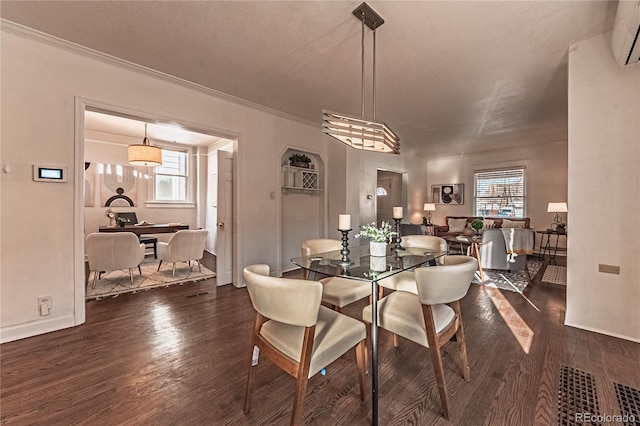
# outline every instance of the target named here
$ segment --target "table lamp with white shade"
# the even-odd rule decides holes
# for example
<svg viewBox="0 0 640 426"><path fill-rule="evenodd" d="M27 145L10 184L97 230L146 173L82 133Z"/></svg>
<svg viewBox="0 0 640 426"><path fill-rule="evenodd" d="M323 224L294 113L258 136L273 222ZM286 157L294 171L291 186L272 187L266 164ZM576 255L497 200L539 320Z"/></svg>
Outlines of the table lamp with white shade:
<svg viewBox="0 0 640 426"><path fill-rule="evenodd" d="M548 207L547 212L553 212L557 214L554 218L554 222L558 223L563 221L562 217L558 214L561 213L566 213L568 212L567 203L565 202L550 202L549 204L548 202Z"/></svg>
<svg viewBox="0 0 640 426"><path fill-rule="evenodd" d="M435 208L435 204L433 203L425 203L424 206L423 210L427 212L426 221L427 226L432 224L432 214L431 212L436 210Z"/></svg>
<svg viewBox="0 0 640 426"><path fill-rule="evenodd" d="M560 215L560 213L568 213L567 202L549 202L547 212L552 213L556 213L554 218L554 222L551 226L551 229L556 230L561 227L564 232L563 218ZM559 225L562 224L562 226Z"/></svg>

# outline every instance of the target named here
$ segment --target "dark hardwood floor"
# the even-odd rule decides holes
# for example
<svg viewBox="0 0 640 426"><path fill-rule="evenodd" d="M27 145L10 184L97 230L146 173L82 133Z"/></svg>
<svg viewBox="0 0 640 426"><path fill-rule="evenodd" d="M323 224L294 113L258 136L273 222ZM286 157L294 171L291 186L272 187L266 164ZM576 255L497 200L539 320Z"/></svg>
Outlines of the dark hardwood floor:
<svg viewBox="0 0 640 426"><path fill-rule="evenodd" d="M240 425L289 424L294 387L293 379L265 360L258 370L251 414L242 413L245 379L251 350L249 342L254 315L246 290L227 286L217 288L213 279L196 283L87 302L87 322L81 326L1 345L1 423L20 425L65 425L80 424L103 425L138 424L161 425ZM400 348L394 349L389 333L380 332L380 425L412 424L497 425L557 425L558 385L561 365L567 365L594 374L602 414L619 414L613 381L640 389L638 370L639 344L564 326L565 292L562 286L540 283L544 268L536 275L536 285L521 294L473 285L461 303L471 370L471 383L462 380L455 342L443 348L446 380L449 389L452 417L449 423L440 414L440 403L428 350L402 339ZM326 368L326 376L317 375L310 379L304 410L304 423L320 425L370 425L371 400L359 401L354 351ZM345 313L359 318L364 302L347 308ZM208 268L216 265L210 256L203 262Z"/></svg>

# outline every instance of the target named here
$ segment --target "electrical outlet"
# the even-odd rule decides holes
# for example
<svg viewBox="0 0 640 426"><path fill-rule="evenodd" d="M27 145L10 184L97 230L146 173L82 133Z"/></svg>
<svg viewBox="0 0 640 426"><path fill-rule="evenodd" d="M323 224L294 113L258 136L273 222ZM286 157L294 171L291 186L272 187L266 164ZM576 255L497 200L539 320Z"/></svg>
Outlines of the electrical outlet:
<svg viewBox="0 0 640 426"><path fill-rule="evenodd" d="M45 316L49 315L49 314L52 309L53 305L52 300L52 296L44 296L42 297L38 297L38 309L41 316Z"/></svg>
<svg viewBox="0 0 640 426"><path fill-rule="evenodd" d="M599 264L599 272L614 274L620 274L620 267L618 266L602 264Z"/></svg>

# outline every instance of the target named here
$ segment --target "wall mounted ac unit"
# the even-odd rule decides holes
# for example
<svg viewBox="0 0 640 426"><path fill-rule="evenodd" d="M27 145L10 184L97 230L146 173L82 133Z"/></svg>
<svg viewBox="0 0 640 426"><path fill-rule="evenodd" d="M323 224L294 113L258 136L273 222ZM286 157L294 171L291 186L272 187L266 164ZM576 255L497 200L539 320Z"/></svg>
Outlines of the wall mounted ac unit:
<svg viewBox="0 0 640 426"><path fill-rule="evenodd" d="M640 61L640 0L619 0L617 11L612 37L612 47L613 53L616 59L621 66L631 65Z"/></svg>

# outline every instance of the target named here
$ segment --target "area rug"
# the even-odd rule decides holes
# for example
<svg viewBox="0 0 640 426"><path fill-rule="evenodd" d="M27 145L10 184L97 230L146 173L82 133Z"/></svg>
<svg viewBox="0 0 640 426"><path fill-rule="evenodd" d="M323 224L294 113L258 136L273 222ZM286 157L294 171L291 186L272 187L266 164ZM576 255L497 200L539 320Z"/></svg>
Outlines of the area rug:
<svg viewBox="0 0 640 426"><path fill-rule="evenodd" d="M567 273L567 268L563 266L547 265L543 276L541 280L543 282L555 284L566 285Z"/></svg>
<svg viewBox="0 0 640 426"><path fill-rule="evenodd" d="M483 270L485 279L483 283L480 279L479 272L476 273L472 282L478 284L510 291L522 293L529 283L524 271L516 271L488 270ZM542 261L541 261L530 258L527 261L527 266L532 280L542 266Z"/></svg>
<svg viewBox="0 0 640 426"><path fill-rule="evenodd" d="M138 270L134 268L134 281L132 286L128 270L120 270L103 273L101 279L96 282L96 286L92 289L93 277L93 272L89 275L85 298L87 300L109 297L115 297L121 294L145 291L154 288L183 284L216 277L214 272L202 266L202 272L199 272L196 262L191 262L191 268L184 262L177 263L175 277L172 276L172 263L163 263L159 271L157 271L159 260L151 258L146 258L141 265L142 275L139 274Z"/></svg>

